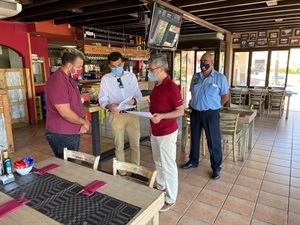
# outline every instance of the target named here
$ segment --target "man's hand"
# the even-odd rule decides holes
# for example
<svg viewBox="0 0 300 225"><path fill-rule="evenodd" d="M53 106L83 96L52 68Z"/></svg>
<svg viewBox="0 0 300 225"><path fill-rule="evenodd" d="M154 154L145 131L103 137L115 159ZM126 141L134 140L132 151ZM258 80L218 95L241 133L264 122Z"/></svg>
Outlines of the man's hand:
<svg viewBox="0 0 300 225"><path fill-rule="evenodd" d="M85 118L84 121L84 122L81 127L83 127L88 130L89 130L91 123L90 125L90 121Z"/></svg>
<svg viewBox="0 0 300 225"><path fill-rule="evenodd" d="M155 113L154 112L152 119L151 117L151 121L155 124L159 123L163 118L163 114Z"/></svg>
<svg viewBox="0 0 300 225"><path fill-rule="evenodd" d="M81 124L80 130L80 134L84 134L88 132L86 131L90 130L85 128L87 127L85 127L82 125Z"/></svg>
<svg viewBox="0 0 300 225"><path fill-rule="evenodd" d="M109 104L106 106L107 110L108 108L110 112L114 114L114 115L119 114L120 110L118 108L117 110L118 104Z"/></svg>
<svg viewBox="0 0 300 225"><path fill-rule="evenodd" d="M126 103L126 104L131 105L136 105L136 100L133 98L127 102Z"/></svg>

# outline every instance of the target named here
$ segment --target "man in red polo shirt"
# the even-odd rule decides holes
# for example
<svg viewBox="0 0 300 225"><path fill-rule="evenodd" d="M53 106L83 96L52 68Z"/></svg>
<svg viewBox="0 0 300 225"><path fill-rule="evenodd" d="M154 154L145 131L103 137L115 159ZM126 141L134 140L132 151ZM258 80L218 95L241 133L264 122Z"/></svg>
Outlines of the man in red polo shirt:
<svg viewBox="0 0 300 225"><path fill-rule="evenodd" d="M86 133L90 126L90 122L84 118L84 113L82 105L80 93L77 85L75 81L76 78L81 75L84 57L83 53L76 49L65 49L62 53L62 66L52 74L46 83L45 87L46 115L47 115L46 122L46 129L45 136L56 157L63 159L63 148L65 147L71 150L78 151L80 143L80 133Z"/></svg>
<svg viewBox="0 0 300 225"><path fill-rule="evenodd" d="M176 161L176 146L178 131L178 125L176 119L184 114L184 109L179 87L167 76L168 64L167 60L162 54L158 54L153 56L149 59L148 78L156 84L151 93L150 98L150 111L154 117L150 119L151 127L151 144L155 166L157 170L157 176L156 181L157 185L157 189L166 191L165 205L163 207L159 212L164 212L170 209L175 204L178 191L178 171Z"/></svg>

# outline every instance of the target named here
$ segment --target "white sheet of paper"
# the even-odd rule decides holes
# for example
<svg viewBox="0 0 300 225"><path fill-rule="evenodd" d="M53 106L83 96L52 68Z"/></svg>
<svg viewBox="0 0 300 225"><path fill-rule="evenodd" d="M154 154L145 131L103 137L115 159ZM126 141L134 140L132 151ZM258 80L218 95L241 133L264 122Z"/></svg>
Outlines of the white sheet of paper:
<svg viewBox="0 0 300 225"><path fill-rule="evenodd" d="M133 96L130 96L124 100L120 103L119 104L117 108L119 110L124 110L136 107L135 105L127 105L126 102L127 102L133 98Z"/></svg>
<svg viewBox="0 0 300 225"><path fill-rule="evenodd" d="M132 111L128 111L125 113L127 113L139 116L148 118L152 118L154 116L149 112L144 112Z"/></svg>

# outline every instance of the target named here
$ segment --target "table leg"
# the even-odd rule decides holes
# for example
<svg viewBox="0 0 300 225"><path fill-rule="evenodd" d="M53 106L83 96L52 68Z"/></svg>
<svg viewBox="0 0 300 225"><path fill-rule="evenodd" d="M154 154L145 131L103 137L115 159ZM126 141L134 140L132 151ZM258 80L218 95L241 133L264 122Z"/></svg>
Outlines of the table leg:
<svg viewBox="0 0 300 225"><path fill-rule="evenodd" d="M248 142L247 137L249 137L248 132L249 132L248 129L248 124L243 124L242 128L242 132L241 147L240 152L241 150L240 159L242 161L246 160L245 159L245 154L248 148Z"/></svg>
<svg viewBox="0 0 300 225"><path fill-rule="evenodd" d="M159 212L157 212L153 217L148 224L149 225L159 225Z"/></svg>
<svg viewBox="0 0 300 225"><path fill-rule="evenodd" d="M289 110L290 100L290 96L288 96L288 100L286 114L286 119L288 119Z"/></svg>
<svg viewBox="0 0 300 225"><path fill-rule="evenodd" d="M93 155L101 155L100 140L100 128L99 115L99 111L96 111L91 113L91 117L92 133L92 141L93 151ZM101 166L99 163L98 170L101 170Z"/></svg>
<svg viewBox="0 0 300 225"><path fill-rule="evenodd" d="M252 148L252 139L254 131L254 120L252 120L249 125L249 136L248 145L248 149L251 150Z"/></svg>
<svg viewBox="0 0 300 225"><path fill-rule="evenodd" d="M182 117L182 128L181 143L181 151L184 152L185 152L187 140L188 137L186 135L186 127L187 125L184 117Z"/></svg>

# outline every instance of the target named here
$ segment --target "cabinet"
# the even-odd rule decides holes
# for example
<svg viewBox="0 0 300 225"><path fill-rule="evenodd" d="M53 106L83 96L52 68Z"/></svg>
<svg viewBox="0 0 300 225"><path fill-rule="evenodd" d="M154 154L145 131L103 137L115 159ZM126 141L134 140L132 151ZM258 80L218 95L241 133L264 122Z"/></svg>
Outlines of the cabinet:
<svg viewBox="0 0 300 225"><path fill-rule="evenodd" d="M13 139L11 123L10 111L9 106L7 92L6 90L0 89L0 151L5 150L13 151L13 145L14 147Z"/></svg>
<svg viewBox="0 0 300 225"><path fill-rule="evenodd" d="M145 47L145 42L142 37L121 33L105 30L88 27L83 27L81 30L77 29L77 42L78 48L82 50L86 56L87 60L107 60L107 57L111 52L116 51L120 52L124 57L134 61L143 60L147 60L149 57L149 53L147 50L143 50Z"/></svg>

